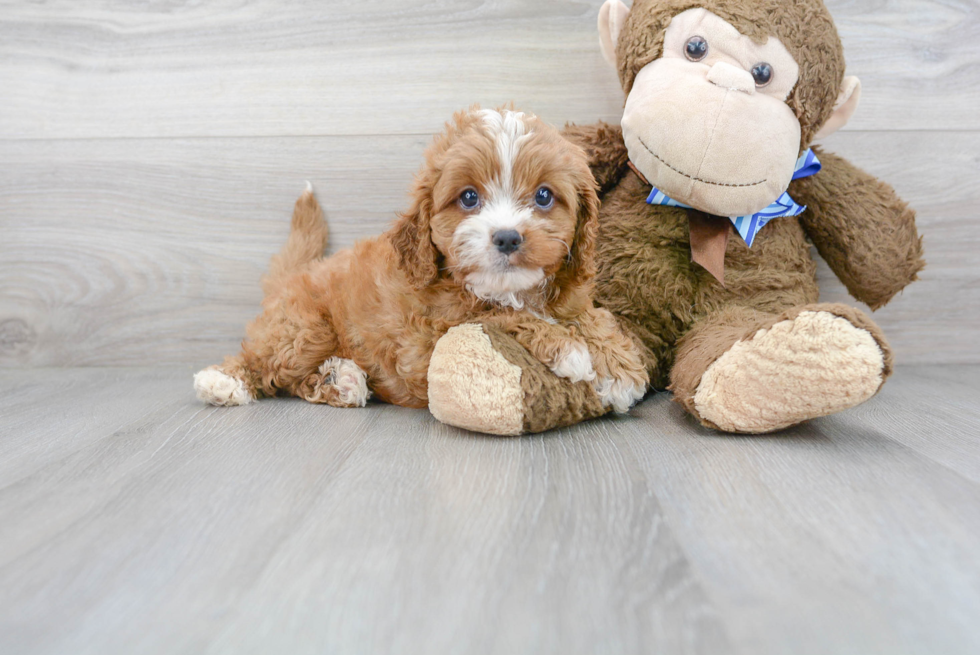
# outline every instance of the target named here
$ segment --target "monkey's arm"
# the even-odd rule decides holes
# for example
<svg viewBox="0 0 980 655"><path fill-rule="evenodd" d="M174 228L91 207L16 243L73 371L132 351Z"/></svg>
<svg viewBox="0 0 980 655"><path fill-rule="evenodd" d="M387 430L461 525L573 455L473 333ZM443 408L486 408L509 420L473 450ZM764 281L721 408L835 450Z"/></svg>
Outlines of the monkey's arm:
<svg viewBox="0 0 980 655"><path fill-rule="evenodd" d="M590 168L598 183L600 198L616 184L626 172L629 159L628 151L624 142L621 128L601 121L595 124L583 126L568 124L561 133L569 140L584 149L587 154Z"/></svg>
<svg viewBox="0 0 980 655"><path fill-rule="evenodd" d="M808 207L801 217L804 227L820 254L854 297L875 309L882 307L895 295L915 279L925 265L922 256L922 244L915 225L915 212L899 198L892 187L854 166L841 157L815 149L824 168L819 174L792 182L789 193L797 203Z"/></svg>

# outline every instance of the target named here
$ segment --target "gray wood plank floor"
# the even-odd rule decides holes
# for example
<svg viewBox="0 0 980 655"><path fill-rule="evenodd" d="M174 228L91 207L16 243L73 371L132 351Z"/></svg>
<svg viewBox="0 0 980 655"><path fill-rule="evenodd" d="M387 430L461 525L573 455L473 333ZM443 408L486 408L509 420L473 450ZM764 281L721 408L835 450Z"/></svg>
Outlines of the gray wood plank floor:
<svg viewBox="0 0 980 655"><path fill-rule="evenodd" d="M855 410L770 437L721 437L693 425L665 394L649 398L628 417L600 420L542 436L508 439L477 436L436 423L428 413L377 404L362 410L340 410L283 398L232 410L204 407L192 397L189 368L0 370L0 651L6 655L50 653L615 653L977 653L980 641L980 367L902 367L877 398Z"/></svg>

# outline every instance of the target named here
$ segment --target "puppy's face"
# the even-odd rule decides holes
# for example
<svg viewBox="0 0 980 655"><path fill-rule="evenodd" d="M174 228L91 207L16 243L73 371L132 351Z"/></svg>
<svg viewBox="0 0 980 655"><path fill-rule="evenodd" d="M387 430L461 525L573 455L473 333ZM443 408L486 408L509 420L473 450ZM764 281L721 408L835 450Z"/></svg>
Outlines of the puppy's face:
<svg viewBox="0 0 980 655"><path fill-rule="evenodd" d="M419 239L427 231L437 266L478 297L505 305L520 305L520 294L553 279L564 282L594 274L592 260L597 218L597 203L593 179L583 152L537 118L508 110L477 110L460 114L431 148L416 187L416 211L402 218L428 227L415 230Z"/></svg>

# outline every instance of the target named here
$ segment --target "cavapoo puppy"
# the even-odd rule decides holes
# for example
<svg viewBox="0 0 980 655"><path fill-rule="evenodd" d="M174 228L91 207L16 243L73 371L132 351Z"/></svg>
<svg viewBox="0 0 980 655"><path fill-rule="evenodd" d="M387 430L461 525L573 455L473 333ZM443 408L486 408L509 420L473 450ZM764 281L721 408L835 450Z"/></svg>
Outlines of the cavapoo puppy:
<svg viewBox="0 0 980 655"><path fill-rule="evenodd" d="M363 407L371 394L389 403L418 408L427 407L427 369L436 341L452 327L473 321L500 326L554 372L573 381L591 381L605 405L623 413L644 394L649 381L635 344L621 332L610 312L593 307L591 297L599 202L584 152L536 117L510 110L472 110L458 113L429 148L414 185L412 207L385 233L324 259L327 232L323 215L309 187L297 202L286 246L272 260L264 285L263 311L248 327L241 353L195 375L194 384L199 398L214 405L243 405L263 396L288 395L340 407Z"/></svg>

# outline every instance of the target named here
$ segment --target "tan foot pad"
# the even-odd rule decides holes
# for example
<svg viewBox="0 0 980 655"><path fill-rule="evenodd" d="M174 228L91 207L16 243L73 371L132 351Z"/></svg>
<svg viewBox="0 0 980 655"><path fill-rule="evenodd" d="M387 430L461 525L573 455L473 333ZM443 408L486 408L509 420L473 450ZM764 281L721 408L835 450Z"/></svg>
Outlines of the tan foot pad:
<svg viewBox="0 0 980 655"><path fill-rule="evenodd" d="M827 415L855 406L872 397L883 384L884 356L872 335L845 319L823 311L809 311L756 333L751 339L738 342L710 366L703 376L694 398L696 410L702 418L726 432L765 433L785 428L809 419Z"/></svg>
<svg viewBox="0 0 980 655"><path fill-rule="evenodd" d="M503 435L520 435L524 428L523 403L524 393L521 384L521 368L511 363L493 348L489 337L478 324L468 324L451 328L438 342L432 356L428 373L429 409L436 419L447 424L481 433Z"/></svg>

